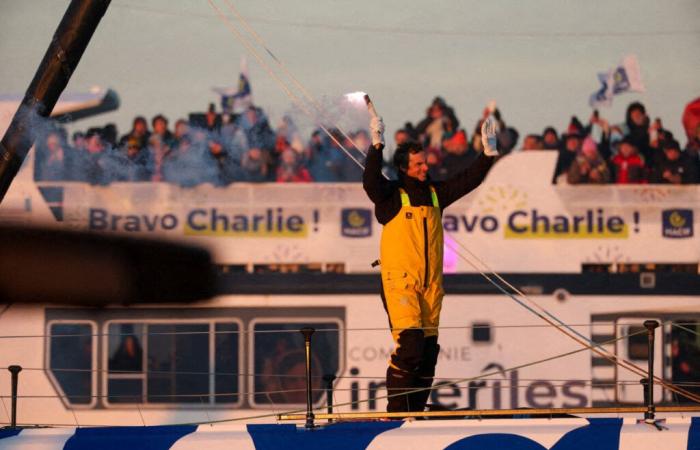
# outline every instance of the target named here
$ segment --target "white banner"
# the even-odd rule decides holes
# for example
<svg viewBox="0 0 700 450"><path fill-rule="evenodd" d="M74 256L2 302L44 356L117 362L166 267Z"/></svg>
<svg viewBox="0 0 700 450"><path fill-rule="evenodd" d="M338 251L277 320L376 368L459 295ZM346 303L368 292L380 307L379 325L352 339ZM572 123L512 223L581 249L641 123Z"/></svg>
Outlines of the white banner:
<svg viewBox="0 0 700 450"><path fill-rule="evenodd" d="M659 185L559 186L550 183L557 152L528 152L509 155L496 164L481 187L445 210L443 220L446 235L445 272L474 272L467 260L474 261L462 245L497 272L580 272L582 263L697 263L700 259L700 241L695 230L694 219L700 216L700 187ZM203 244L211 249L219 264L320 263L344 263L347 272L369 272L371 262L377 259L381 226L374 218L372 204L359 184L240 184L221 189L206 185L193 188L183 188L163 183L117 183L103 187L74 183L39 185L43 201L51 206L53 214L69 227L100 232L165 236ZM35 208L32 214L39 215L40 208Z"/></svg>

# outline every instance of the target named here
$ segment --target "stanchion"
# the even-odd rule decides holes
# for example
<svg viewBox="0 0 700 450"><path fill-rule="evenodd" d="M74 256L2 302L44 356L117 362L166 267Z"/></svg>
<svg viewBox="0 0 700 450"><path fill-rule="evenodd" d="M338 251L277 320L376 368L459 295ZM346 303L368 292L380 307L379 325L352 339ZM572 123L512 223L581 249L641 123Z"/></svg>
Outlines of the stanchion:
<svg viewBox="0 0 700 450"><path fill-rule="evenodd" d="M647 409L644 415L644 421L647 423L655 424L654 386L654 352L655 330L659 324L656 320L645 320L644 325L648 333L648 373L646 395L646 405Z"/></svg>
<svg viewBox="0 0 700 450"><path fill-rule="evenodd" d="M311 371L311 337L315 330L315 329L308 327L304 327L300 331L304 337L305 345L306 384L307 404L306 419L305 428L312 429L315 427L314 422L314 414L312 410L312 394Z"/></svg>
<svg viewBox="0 0 700 450"><path fill-rule="evenodd" d="M12 365L7 368L11 373L11 428L17 428L17 407L18 385L18 374L22 371L22 367L18 365Z"/></svg>
<svg viewBox="0 0 700 450"><path fill-rule="evenodd" d="M640 384L642 385L643 389L643 398L645 402L648 398L649 394L648 395L649 385L648 378L644 378L640 379Z"/></svg>
<svg viewBox="0 0 700 450"><path fill-rule="evenodd" d="M336 378L335 374L327 374L323 376L323 379L326 384L327 410L327 414L333 414L333 383ZM333 422L333 419L328 419L328 423Z"/></svg>

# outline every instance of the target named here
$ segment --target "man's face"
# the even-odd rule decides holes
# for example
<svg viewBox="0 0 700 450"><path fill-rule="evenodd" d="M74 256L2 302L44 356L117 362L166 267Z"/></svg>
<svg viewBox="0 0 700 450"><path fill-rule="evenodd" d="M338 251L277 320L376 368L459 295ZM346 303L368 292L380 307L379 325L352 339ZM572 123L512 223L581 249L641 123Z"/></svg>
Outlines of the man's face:
<svg viewBox="0 0 700 450"><path fill-rule="evenodd" d="M167 130L167 122L161 119L159 119L154 122L153 127L155 133L163 135Z"/></svg>
<svg viewBox="0 0 700 450"><path fill-rule="evenodd" d="M410 153L409 156L408 168L406 170L406 175L413 178L417 179L420 181L425 181L427 176L428 166L426 160L426 156L424 151L421 151L417 153Z"/></svg>
<svg viewBox="0 0 700 450"><path fill-rule="evenodd" d="M408 134L404 131L400 130L396 132L395 133L394 137L395 141L395 145L399 145L406 142L409 138Z"/></svg>
<svg viewBox="0 0 700 450"><path fill-rule="evenodd" d="M632 121L635 125L640 126L644 125L646 117L646 116L641 110L636 108L637 109L633 109L630 113L630 117Z"/></svg>
<svg viewBox="0 0 700 450"><path fill-rule="evenodd" d="M680 151L678 149L672 148L668 148L666 149L665 150L665 154L666 156L669 161L675 161L679 159L681 155Z"/></svg>
<svg viewBox="0 0 700 450"><path fill-rule="evenodd" d="M619 151L622 156L626 158L631 156L635 151L635 147L633 147L630 143L626 142L624 142L620 144Z"/></svg>

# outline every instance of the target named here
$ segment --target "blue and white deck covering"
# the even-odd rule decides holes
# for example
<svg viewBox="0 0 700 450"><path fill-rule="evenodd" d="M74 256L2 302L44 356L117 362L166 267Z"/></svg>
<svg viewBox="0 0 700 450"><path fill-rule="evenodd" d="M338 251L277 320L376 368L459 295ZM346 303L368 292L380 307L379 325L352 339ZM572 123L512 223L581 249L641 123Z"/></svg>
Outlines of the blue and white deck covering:
<svg viewBox="0 0 700 450"><path fill-rule="evenodd" d="M0 429L0 449L67 450L101 449L106 450L185 450L194 449L217 450L277 449L301 450L328 449L349 450L372 449L430 450L435 449L466 450L540 450L544 449L559 450L700 450L700 418L672 418L662 423L663 430L628 419L521 419L354 422L330 424L311 431L292 424L256 425L123 427L26 429L18 430Z"/></svg>

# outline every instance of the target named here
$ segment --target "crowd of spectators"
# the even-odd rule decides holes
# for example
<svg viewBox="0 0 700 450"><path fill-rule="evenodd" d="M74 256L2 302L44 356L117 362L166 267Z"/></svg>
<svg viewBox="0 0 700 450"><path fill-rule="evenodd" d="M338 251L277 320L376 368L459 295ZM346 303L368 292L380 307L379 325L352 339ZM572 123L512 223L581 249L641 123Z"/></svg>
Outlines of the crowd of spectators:
<svg viewBox="0 0 700 450"><path fill-rule="evenodd" d="M149 122L142 116L134 118L131 130L120 137L114 124L73 133L70 140L64 128L52 126L37 139L35 180L77 181L101 184L123 181L140 182L167 182L187 187L208 183L224 187L234 182L356 182L361 180L361 168L341 149L341 145L362 163L363 155L356 149L367 150L370 141L366 129L357 129L348 134L331 128L330 135L318 128L305 140L290 117L285 116L274 130L262 108L252 106L239 115L217 113L212 103L207 112L176 121L172 127L165 116L157 115ZM559 152L553 182L574 184L633 183L660 183L681 184L698 183L700 171L700 125L684 147L657 119L651 122L643 104L636 102L629 104L624 123L613 125L594 112L586 126L575 116L561 135L554 127L546 127L541 134L527 134L518 148L519 132L508 124L495 106L487 107L477 121L470 136L457 117L453 108L437 96L427 109L425 117L415 123L408 122L394 133L394 145L409 139L420 141L426 150L430 177L435 180L443 180L468 167L482 150L480 131L481 121L490 114L499 122L498 143L502 156L514 151L546 150Z"/></svg>

